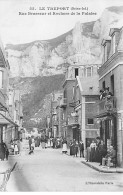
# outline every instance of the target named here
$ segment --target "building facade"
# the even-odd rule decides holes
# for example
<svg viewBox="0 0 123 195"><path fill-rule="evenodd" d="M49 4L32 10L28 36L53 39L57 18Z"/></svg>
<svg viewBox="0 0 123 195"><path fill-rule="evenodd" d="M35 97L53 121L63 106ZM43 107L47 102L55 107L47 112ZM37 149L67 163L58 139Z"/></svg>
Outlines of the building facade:
<svg viewBox="0 0 123 195"><path fill-rule="evenodd" d="M0 142L3 141L8 145L12 139L18 139L19 137L18 133L19 127L22 127L22 115L23 117L22 110L22 104L20 103L21 101L16 99L14 94L13 99L13 101L11 101L10 95L9 76L10 69L9 64L7 59L6 54L1 41L0 42ZM15 112L19 112L18 114L19 124L17 120L16 119L15 121ZM17 100L19 103L17 107L15 105L15 101L17 105ZM13 110L12 108L13 106Z"/></svg>
<svg viewBox="0 0 123 195"><path fill-rule="evenodd" d="M115 148L117 152L117 165L121 167L123 167L123 26L121 29L115 28L110 29L110 34L109 32L110 39L107 40L103 40L102 44L103 48L103 63L99 70L99 88L104 91L106 87L112 96L109 99L107 96L100 100L99 103L99 113L98 118L100 122L100 133L101 137L105 142L106 147L107 145L107 149L112 144Z"/></svg>
<svg viewBox="0 0 123 195"><path fill-rule="evenodd" d="M73 125L77 128L73 128L77 135L76 138L79 142L79 140L83 140L85 147L88 140L91 141L97 137L98 135L99 137L99 126L96 120L94 120L94 116L98 113L98 108L97 103L99 99L99 85L98 78L99 80L98 72L97 72L100 65L92 64L88 65L80 65L79 68L79 72L78 76L76 76L75 86L73 90L74 91L73 96L73 103L75 119L76 123ZM76 124L77 122L78 124L78 125Z"/></svg>

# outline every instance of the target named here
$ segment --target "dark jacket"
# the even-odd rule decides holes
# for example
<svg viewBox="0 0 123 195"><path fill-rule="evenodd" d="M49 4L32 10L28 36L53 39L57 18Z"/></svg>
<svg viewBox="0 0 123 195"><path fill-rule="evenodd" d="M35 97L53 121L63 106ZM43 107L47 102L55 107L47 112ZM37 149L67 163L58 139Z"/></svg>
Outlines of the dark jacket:
<svg viewBox="0 0 123 195"><path fill-rule="evenodd" d="M84 144L83 143L79 143L79 146L80 150L84 150Z"/></svg>
<svg viewBox="0 0 123 195"><path fill-rule="evenodd" d="M32 139L30 137L29 141L29 145L33 144L32 143Z"/></svg>
<svg viewBox="0 0 123 195"><path fill-rule="evenodd" d="M99 152L101 156L105 156L106 154L106 148L104 144L102 146L100 143L99 148Z"/></svg>

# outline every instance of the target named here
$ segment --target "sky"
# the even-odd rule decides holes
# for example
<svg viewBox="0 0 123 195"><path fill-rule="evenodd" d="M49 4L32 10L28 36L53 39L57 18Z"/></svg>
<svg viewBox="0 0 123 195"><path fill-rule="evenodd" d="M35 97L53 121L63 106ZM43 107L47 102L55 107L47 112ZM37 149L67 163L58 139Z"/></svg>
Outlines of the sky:
<svg viewBox="0 0 123 195"><path fill-rule="evenodd" d="M54 38L67 32L73 28L78 21L83 23L86 22L94 21L101 17L102 13L105 8L112 6L123 6L123 0L0 0L0 35L4 46L9 43L10 44L19 44L31 42L37 40L45 40ZM46 7L55 8L59 7L68 9L70 10L47 10L49 9ZM49 12L54 13L52 12L59 13L69 13L69 15L48 15ZM46 15L28 15L28 12L42 13L46 13ZM98 13L95 15L82 15L82 12L89 12ZM23 13L27 13L27 15L19 15L19 12ZM40 10L38 9L44 6L45 10ZM78 8L81 10L71 10L72 6L74 9ZM30 10L30 7L34 7L35 10ZM75 13L75 15L71 15L71 11ZM87 10L82 11L82 8L86 8ZM77 15L76 11L80 13L80 15Z"/></svg>

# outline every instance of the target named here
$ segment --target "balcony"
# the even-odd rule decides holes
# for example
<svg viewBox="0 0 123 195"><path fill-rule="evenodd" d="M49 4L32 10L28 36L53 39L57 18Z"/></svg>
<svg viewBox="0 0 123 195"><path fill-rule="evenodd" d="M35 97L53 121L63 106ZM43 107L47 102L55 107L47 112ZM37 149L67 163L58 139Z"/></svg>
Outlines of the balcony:
<svg viewBox="0 0 123 195"><path fill-rule="evenodd" d="M105 114L112 113L116 112L116 98L112 96L108 99L109 98L107 98L100 100L98 104L99 108L99 115Z"/></svg>
<svg viewBox="0 0 123 195"><path fill-rule="evenodd" d="M67 98L64 98L60 99L60 100L59 104L61 108L65 108L67 105Z"/></svg>
<svg viewBox="0 0 123 195"><path fill-rule="evenodd" d="M69 126L78 125L79 124L78 121L78 116L70 116L72 117L68 118L68 124Z"/></svg>

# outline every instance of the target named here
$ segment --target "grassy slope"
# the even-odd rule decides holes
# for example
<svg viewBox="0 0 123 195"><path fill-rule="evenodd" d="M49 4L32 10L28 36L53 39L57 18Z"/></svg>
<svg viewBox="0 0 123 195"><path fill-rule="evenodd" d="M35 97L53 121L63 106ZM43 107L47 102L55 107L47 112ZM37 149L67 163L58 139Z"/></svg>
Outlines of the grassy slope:
<svg viewBox="0 0 123 195"><path fill-rule="evenodd" d="M53 76L41 77L17 78L19 79L15 78L10 79L10 83L13 84L15 84L15 87L21 90L21 92L25 91L29 89L30 92L26 94L22 95L23 110L24 118L24 126L28 129L34 126L33 122L30 121L30 117L31 119L37 111L41 108L43 99L44 99L46 95L58 90L62 89L62 85L64 80L64 75L55 75Z"/></svg>

